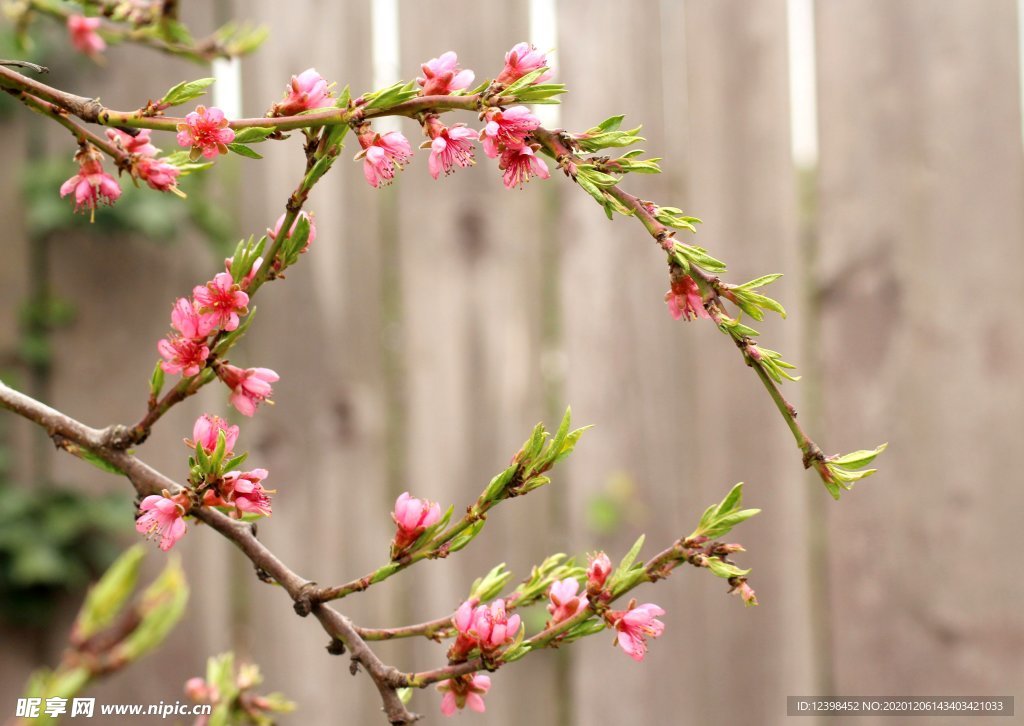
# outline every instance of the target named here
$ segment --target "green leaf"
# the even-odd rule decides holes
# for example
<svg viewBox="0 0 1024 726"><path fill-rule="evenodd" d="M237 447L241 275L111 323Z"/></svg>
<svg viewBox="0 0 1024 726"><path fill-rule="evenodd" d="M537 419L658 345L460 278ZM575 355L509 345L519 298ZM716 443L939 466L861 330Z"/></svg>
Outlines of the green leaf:
<svg viewBox="0 0 1024 726"><path fill-rule="evenodd" d="M205 94L207 88L214 83L216 79L211 77L182 82L174 86L166 92L160 102L160 104L166 107L177 106L199 97Z"/></svg>
<svg viewBox="0 0 1024 726"><path fill-rule="evenodd" d="M230 143L226 145L230 151L244 157L255 159L263 159L262 155L248 147L247 145L240 143Z"/></svg>
<svg viewBox="0 0 1024 726"><path fill-rule="evenodd" d="M124 476L125 472L112 464L104 460L94 453L84 449L79 449L80 458L102 470L120 476Z"/></svg>
<svg viewBox="0 0 1024 726"><path fill-rule="evenodd" d="M613 577L618 577L628 572L633 565L643 546L645 539L645 535L641 534L627 553L623 558L615 572Z"/></svg>
<svg viewBox="0 0 1024 726"><path fill-rule="evenodd" d="M888 443L884 443L872 450L860 450L828 460L830 463L838 467L849 471L860 469L872 463L877 456L886 450Z"/></svg>
<svg viewBox="0 0 1024 726"><path fill-rule="evenodd" d="M719 558L715 557L710 557L706 559L706 565L716 576L727 579L734 577L741 577L746 575L752 570L748 569L744 570L734 565L725 562Z"/></svg>
<svg viewBox="0 0 1024 726"><path fill-rule="evenodd" d="M258 143L265 141L267 137L274 133L274 129L261 127L250 127L239 130L236 134L234 141L241 144Z"/></svg>
<svg viewBox="0 0 1024 726"><path fill-rule="evenodd" d="M145 555L145 549L141 544L136 544L123 552L90 589L78 614L73 631L76 638L87 639L111 624L131 595L136 585L142 560Z"/></svg>
<svg viewBox="0 0 1024 726"><path fill-rule="evenodd" d="M155 367L150 382L150 395L155 399L160 396L165 380L165 375L162 366L162 362L158 362Z"/></svg>

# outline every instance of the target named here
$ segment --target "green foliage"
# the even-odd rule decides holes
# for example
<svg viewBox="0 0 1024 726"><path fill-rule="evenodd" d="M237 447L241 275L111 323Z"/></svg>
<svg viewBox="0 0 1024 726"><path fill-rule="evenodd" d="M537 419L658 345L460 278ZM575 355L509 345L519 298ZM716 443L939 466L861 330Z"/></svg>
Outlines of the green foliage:
<svg viewBox="0 0 1024 726"><path fill-rule="evenodd" d="M708 507L702 516L697 528L690 536L690 538L705 537L712 539L725 535L735 526L759 513L761 509L741 509L743 483L741 482L733 487L727 495L719 504Z"/></svg>
<svg viewBox="0 0 1024 726"><path fill-rule="evenodd" d="M43 625L49 621L58 596L79 590L112 561L117 552L116 535L129 531L134 511L128 496L92 496L66 489L44 488L26 490L0 484L0 617L14 624Z"/></svg>
<svg viewBox="0 0 1024 726"><path fill-rule="evenodd" d="M840 498L841 489L850 490L853 484L875 473L877 469L863 469L871 464L878 455L885 451L888 443L884 443L872 450L860 450L844 455L827 458L825 464L828 474L823 480L826 487L835 500Z"/></svg>

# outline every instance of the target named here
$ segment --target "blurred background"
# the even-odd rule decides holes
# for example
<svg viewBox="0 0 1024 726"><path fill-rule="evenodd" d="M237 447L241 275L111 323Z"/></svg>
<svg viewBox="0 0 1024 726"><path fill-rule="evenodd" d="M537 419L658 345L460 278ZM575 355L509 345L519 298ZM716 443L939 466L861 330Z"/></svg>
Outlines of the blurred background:
<svg viewBox="0 0 1024 726"><path fill-rule="evenodd" d="M390 189L372 190L345 157L312 194L319 236L303 262L259 295L257 320L231 361L276 369L275 405L243 424L241 444L278 490L273 520L260 525L260 537L299 573L326 585L359 577L386 560L394 498L404 491L462 509L505 465L539 419L553 426L568 403L576 423L594 425L549 487L503 505L471 547L446 561L428 562L342 604L364 626L385 626L440 617L458 605L475 577L504 560L519 580L549 553L606 550L616 559L645 531L648 556L693 529L702 510L742 479L748 504L765 511L733 532L762 605L746 610L721 580L688 568L637 595L665 607L667 630L640 665L597 636L564 651L543 652L495 674L482 723L577 725L597 723L768 724L786 720L786 696L1024 696L1024 588L1020 576L1024 488L1012 455L1024 430L1024 325L1015 310L1024 298L1024 166L1022 160L1020 16L1017 0L637 0L283 2L183 2L184 16L198 36L233 16L270 25L269 41L239 65L219 65L216 102L233 115L260 116L280 97L290 76L310 66L356 93L417 75L420 63L452 48L480 80L501 70L504 51L522 39L555 50L557 76L571 91L545 122L579 132L618 112L643 125L647 152L664 158L662 176L626 179L628 190L703 218L696 241L730 264L730 282L783 271L772 292L791 317L761 325L765 343L798 364L803 380L784 389L827 454L891 443L875 474L836 503L800 465L800 455L761 384L712 325L673 323L661 297L668 284L663 257L634 220L608 221L590 198L558 177L508 192L490 159L434 183L421 153ZM138 421L172 301L213 275L238 239L271 227L303 170L298 139L261 146L264 163L233 157L185 184L189 202L132 189L91 226L56 195L60 182L75 172L69 135L5 101L1 109L0 369L10 383L94 426ZM0 718L8 718L32 668L57 662L86 583L133 534L127 483L55 451L43 433L8 414L0 417ZM366 677L349 677L347 658L330 658L320 627L293 616L286 596L257 581L248 562L210 531L195 527L179 545L193 592L187 613L162 650L89 691L102 702L173 702L210 655L230 648L262 665L268 690L281 690L301 707L282 724L379 723L379 699ZM124 110L138 107L176 82L213 73L143 48L113 47L103 68L72 53L56 27L34 57L52 69L48 82ZM223 388L212 385L167 416L137 453L175 479L187 477L185 438L199 412L231 415ZM406 671L441 664L441 646L388 642L378 652ZM438 695L417 692L411 707L439 723ZM420 129L404 121L400 128L416 144Z"/></svg>

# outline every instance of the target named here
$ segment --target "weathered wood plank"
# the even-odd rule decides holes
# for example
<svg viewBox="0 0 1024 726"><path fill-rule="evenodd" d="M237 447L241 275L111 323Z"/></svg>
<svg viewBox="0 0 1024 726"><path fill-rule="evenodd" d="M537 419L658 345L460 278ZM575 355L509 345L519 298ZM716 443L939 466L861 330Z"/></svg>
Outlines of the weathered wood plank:
<svg viewBox="0 0 1024 726"><path fill-rule="evenodd" d="M833 626L839 691L848 693L953 694L1021 694L1024 635L1018 608L1024 589L1019 577L1007 576L1001 553L1021 551L1024 533L1016 519L1024 501L1007 466L1024 424L1024 391L1019 380L1024 325L1015 313L1024 292L1019 270L1024 260L1024 205L1016 2L977 2L867 1L818 4L819 91L821 127L820 220L824 374L829 445L845 449L889 439L879 476L861 485L833 515Z"/></svg>

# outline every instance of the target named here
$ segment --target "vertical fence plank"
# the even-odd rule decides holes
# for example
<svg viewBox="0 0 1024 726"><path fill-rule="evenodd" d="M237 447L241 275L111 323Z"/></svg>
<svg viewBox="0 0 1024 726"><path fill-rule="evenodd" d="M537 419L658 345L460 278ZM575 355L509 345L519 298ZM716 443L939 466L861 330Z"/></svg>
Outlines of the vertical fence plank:
<svg viewBox="0 0 1024 726"><path fill-rule="evenodd" d="M496 163L477 149L477 165L435 182L428 176L426 152L422 152L396 182L399 208L398 243L401 270L402 330L407 446L404 486L437 501L454 503L457 517L511 457L546 411L539 363L542 318L540 252L543 239L538 218L543 202L544 189L505 190ZM426 563L406 583L417 618L436 617L464 600L472 580L503 559L518 579L528 575L530 565L541 560L555 540L546 500L555 493L541 489L527 498L504 502L472 546L445 561ZM475 70L478 82L501 71L505 51L526 38L528 3L521 0L489 6L448 0L429 4L401 4L401 68L407 76L418 72L420 63L454 49L464 67ZM506 669L495 675L488 706L489 716L496 724L542 722L550 715L552 659L534 658L531 666ZM416 663L434 666L444 658L440 648L433 646L419 650ZM479 129L478 120L469 114L450 114L446 123L465 122ZM415 147L423 138L420 129L407 123L404 129ZM428 713L437 707L435 697L418 698ZM438 18L457 18L459 22L439 23Z"/></svg>
<svg viewBox="0 0 1024 726"><path fill-rule="evenodd" d="M385 392L380 337L383 259L376 226L375 201L352 158L355 145L352 138L331 172L319 182L306 207L315 214L318 236L307 254L283 281L266 287L256 301L259 316L239 356L246 365L264 365L278 369L283 378L275 387L276 407L262 410L247 430L257 437L260 458L274 474L279 514L260 527L265 541L300 573L325 585L355 579L386 561L390 526L386 471ZM281 96L290 76L312 66L340 88L349 83L356 95L371 83L371 10L369 1L305 4L282 16L276 3L243 4L239 11L261 15L273 23L273 35L246 67L246 114L258 115ZM268 672L268 682L299 701L303 723L340 709L352 723L371 723L379 719L380 702L366 677L349 678L347 658L333 658L324 652L327 638L312 622L281 616L289 603L251 580L245 586L254 598L250 616L252 624L274 621L275 628L252 644L255 658ZM246 189L243 230L257 231L273 224L304 171L299 149L301 133L283 144L264 144L268 159L259 165L266 186ZM346 600L340 607L358 622L388 620L394 604L385 590ZM256 168L251 161L243 175Z"/></svg>
<svg viewBox="0 0 1024 726"><path fill-rule="evenodd" d="M761 721L781 722L784 695L803 691L810 677L803 504L811 486L813 495L826 496L818 483L801 469L799 451L759 381L744 367L736 351L720 336L701 345L696 373L695 410L714 413L695 433L701 487L708 502L733 482L746 480L746 502L765 511L729 536L750 550L741 560L749 567L762 605L750 611L721 601L721 593L711 583L701 589L702 617L710 639L704 661L708 674L730 673L728 690L707 681L710 691L700 698L701 721L744 722L756 713ZM792 316L787 322L772 317L756 324L767 347L778 349L802 368L810 362L800 360L801 309L797 240L796 178L791 157L786 12L785 0L756 3L693 0L686 4L686 70L689 91L690 167L688 207L704 219L697 238L730 263L729 281L742 282L773 271L786 274L767 293L783 301ZM802 398L800 384L786 384L785 395L799 405ZM729 693L743 693L743 699L730 698Z"/></svg>
<svg viewBox="0 0 1024 726"><path fill-rule="evenodd" d="M840 693L955 694L1021 694L1024 632L1018 612L1024 586L1019 577L1006 577L1001 553L1021 551L1024 534L1017 521L1024 497L1008 467L1024 423L1024 390L1019 381L1024 325L1015 312L1024 293L1019 270L1024 262L1024 228L1016 2L977 2L877 1L818 4L818 30L821 136L820 204L823 349L829 443L847 449L886 438L891 442L876 478L859 486L836 511L830 527L836 585L832 612Z"/></svg>
<svg viewBox="0 0 1024 726"><path fill-rule="evenodd" d="M591 201L570 199L566 211L576 238L566 251L564 286L568 300L565 329L571 399L584 420L599 424L573 466L574 501L581 502L628 482L646 514L629 518L607 545L621 551L633 530L646 529L650 550L691 530L704 506L720 498L735 481L747 479L749 504L767 508L763 520L746 523L734 537L752 550L742 560L751 566L765 604L753 612L725 599L723 583L687 571L639 597L666 605L667 638L677 646L655 645L642 669L608 655L606 642L584 644L578 670L578 723L620 719L687 723L744 721L752 713L771 713L785 682L806 667L799 614L800 572L776 560L782 542L778 522L798 530L802 480L798 458L763 391L719 333L708 325L672 323L660 298L668 282L661 257L634 222L605 223ZM672 4L646 3L624 15L617 4L563 3L564 27L573 28L572 18L586 17L588 33L566 32L561 43L564 78L573 91L565 110L567 127L578 131L616 112L628 111L634 123L644 122L648 149L665 158L666 175L659 179L629 179L626 184L661 203L678 205L706 219L696 240L733 263L730 280L794 268L795 200L789 149L784 4L687 3L684 10ZM592 37L614 27L617 51L596 54ZM769 323L764 330L788 346L796 343L796 335ZM681 688L650 693L649 682L670 677ZM594 541L583 516L577 516L577 543ZM611 676L620 692L611 700L604 686ZM785 299L797 289L795 283L776 292ZM586 286L586 305L578 305L579 287ZM710 675L729 672L728 685ZM779 669L779 658L797 652Z"/></svg>

